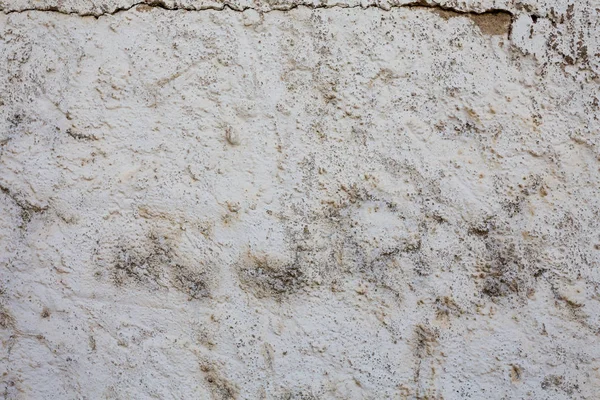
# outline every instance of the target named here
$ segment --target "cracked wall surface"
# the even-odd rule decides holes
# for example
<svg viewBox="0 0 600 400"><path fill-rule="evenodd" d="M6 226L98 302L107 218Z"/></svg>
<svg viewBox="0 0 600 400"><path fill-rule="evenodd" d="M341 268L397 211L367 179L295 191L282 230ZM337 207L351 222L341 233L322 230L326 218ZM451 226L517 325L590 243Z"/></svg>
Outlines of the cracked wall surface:
<svg viewBox="0 0 600 400"><path fill-rule="evenodd" d="M157 1L5 0L0 5L0 165L0 391L5 399L597 399L600 388L600 78L600 2L591 0L459 1Z"/></svg>

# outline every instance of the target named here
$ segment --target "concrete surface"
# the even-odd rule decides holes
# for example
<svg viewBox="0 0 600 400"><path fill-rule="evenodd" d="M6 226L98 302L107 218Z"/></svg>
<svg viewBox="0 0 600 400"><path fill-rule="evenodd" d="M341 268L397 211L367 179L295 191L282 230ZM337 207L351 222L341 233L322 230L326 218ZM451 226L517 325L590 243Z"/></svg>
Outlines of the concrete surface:
<svg viewBox="0 0 600 400"><path fill-rule="evenodd" d="M0 391L8 399L596 399L600 386L600 84L600 2L567 0L407 2L159 1L4 0L0 5Z"/></svg>

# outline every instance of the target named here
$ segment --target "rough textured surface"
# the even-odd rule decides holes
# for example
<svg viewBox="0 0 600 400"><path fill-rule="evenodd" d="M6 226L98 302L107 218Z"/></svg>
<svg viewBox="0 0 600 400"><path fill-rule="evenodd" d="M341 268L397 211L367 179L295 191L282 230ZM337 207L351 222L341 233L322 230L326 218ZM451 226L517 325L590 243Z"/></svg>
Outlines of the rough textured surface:
<svg viewBox="0 0 600 400"><path fill-rule="evenodd" d="M596 1L501 1L421 3L379 3L245 2L217 3L185 1L135 5L121 0L103 2L4 0L0 17L0 391L6 399L136 398L265 399L596 399L600 385L600 139L599 135L600 7Z"/></svg>

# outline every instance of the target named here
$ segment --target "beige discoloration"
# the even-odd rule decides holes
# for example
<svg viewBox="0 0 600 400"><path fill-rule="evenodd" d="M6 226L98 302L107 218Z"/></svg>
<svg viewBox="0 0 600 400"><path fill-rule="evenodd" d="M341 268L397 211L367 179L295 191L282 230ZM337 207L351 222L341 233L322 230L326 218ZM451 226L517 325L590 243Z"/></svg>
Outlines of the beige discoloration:
<svg viewBox="0 0 600 400"><path fill-rule="evenodd" d="M453 18L461 17L468 18L478 27L482 34L487 35L497 35L508 36L512 21L512 16L510 13L502 11L491 11L479 14L472 12L464 13L441 9L434 9L434 12L444 19L447 20Z"/></svg>

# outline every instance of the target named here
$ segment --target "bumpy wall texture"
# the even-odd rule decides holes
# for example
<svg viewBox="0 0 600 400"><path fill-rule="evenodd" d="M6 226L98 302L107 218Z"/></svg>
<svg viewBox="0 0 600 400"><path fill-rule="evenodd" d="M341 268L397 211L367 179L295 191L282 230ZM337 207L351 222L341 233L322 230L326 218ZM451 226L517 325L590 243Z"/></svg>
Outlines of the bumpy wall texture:
<svg viewBox="0 0 600 400"><path fill-rule="evenodd" d="M2 0L0 21L0 391L5 399L594 399L600 398L600 4L597 0L513 0L390 2L271 0L223 2L206 0L132 2L128 0Z"/></svg>

